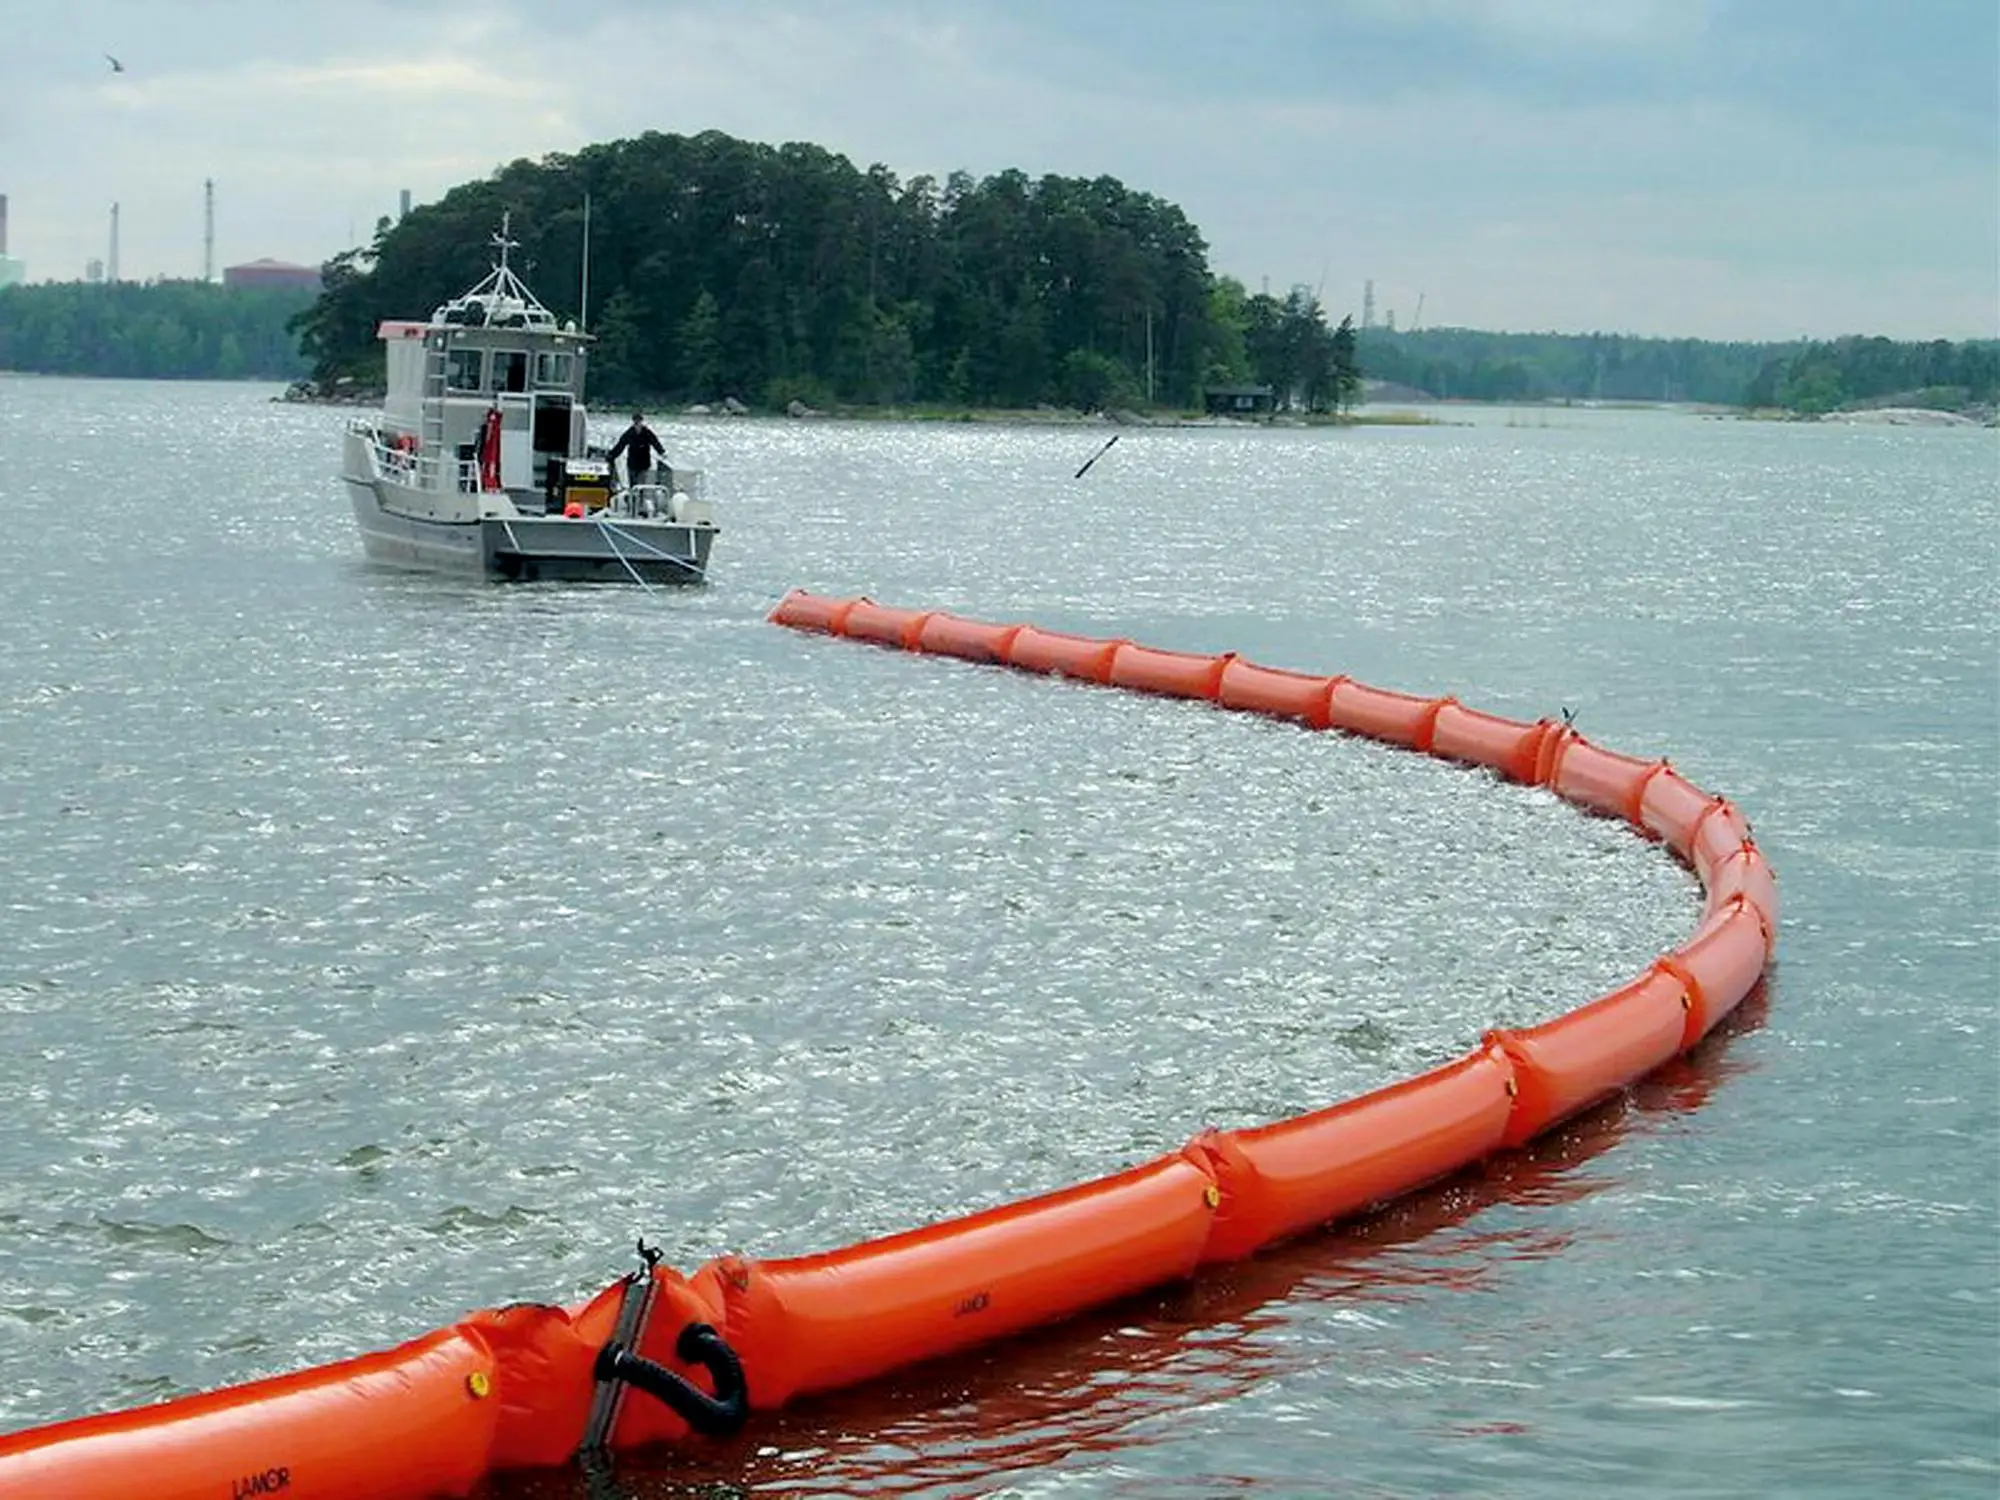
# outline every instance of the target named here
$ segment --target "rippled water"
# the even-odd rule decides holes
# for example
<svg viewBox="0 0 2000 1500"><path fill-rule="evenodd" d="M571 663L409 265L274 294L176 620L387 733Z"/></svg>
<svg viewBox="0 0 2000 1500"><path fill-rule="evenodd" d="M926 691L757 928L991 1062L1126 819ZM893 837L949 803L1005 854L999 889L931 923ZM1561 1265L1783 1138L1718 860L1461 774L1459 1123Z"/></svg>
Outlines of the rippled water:
<svg viewBox="0 0 2000 1500"><path fill-rule="evenodd" d="M2000 780L1999 461L1991 432L1780 427L1634 412L1478 413L1459 425L1325 433L1132 430L1080 481L1097 429L684 422L663 428L674 461L705 468L726 529L704 591L469 586L366 569L332 471L343 413L272 405L263 389L0 379L0 501L15 550L0 668L0 1429L272 1372L393 1343L486 1304L593 1292L643 1231L676 1263L818 1250L1098 1174L1171 1148L1201 1127L1266 1120L1364 1091L1614 986L1693 926L1695 887L1660 851L1538 793L1364 743L1172 703L796 635L762 619L793 584L1334 672L1529 718L1569 708L1601 743L1674 762L1746 808L1784 887L1780 968L1733 1032L1608 1110L1381 1217L1072 1325L767 1420L718 1456L620 1469L625 1491L1144 1493L1601 1493L1990 1494L2000 1478L2000 1054L1995 1037ZM584 1494L575 1478L504 1483L506 1494Z"/></svg>

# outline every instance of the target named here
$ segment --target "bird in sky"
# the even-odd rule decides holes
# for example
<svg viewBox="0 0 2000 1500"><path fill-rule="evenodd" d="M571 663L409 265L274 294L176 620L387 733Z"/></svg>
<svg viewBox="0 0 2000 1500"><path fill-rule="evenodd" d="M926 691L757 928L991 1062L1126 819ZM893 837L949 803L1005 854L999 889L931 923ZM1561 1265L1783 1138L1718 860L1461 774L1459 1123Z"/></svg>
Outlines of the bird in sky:
<svg viewBox="0 0 2000 1500"><path fill-rule="evenodd" d="M116 57L106 53L105 56L110 65L112 71L118 73L124 72L125 68L121 61Z"/></svg>

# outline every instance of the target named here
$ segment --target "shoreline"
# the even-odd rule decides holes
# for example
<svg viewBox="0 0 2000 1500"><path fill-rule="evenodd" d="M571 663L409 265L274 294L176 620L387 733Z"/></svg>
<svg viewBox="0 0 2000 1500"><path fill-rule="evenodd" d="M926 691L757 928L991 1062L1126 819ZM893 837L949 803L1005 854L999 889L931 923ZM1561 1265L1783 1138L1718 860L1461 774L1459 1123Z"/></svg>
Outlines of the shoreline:
<svg viewBox="0 0 2000 1500"><path fill-rule="evenodd" d="M1858 408L1811 415L1788 410L1702 403L1553 399L1501 402L1430 398L1375 404L1338 413L1276 413L1252 417L1169 411L1144 412L1128 408L1089 412L1059 407L1003 408L940 406L844 406L820 410L795 401L784 409L756 410L732 398L716 404L640 400L603 407L608 413L628 406L676 419L895 422L935 424L1243 429L1458 425L1450 413L1489 410L1579 411L1679 411L1712 419L1909 427L2000 427L2000 414L1980 407L1958 412L1904 405ZM358 386L326 392L300 380L270 398L274 403L378 409L386 394L379 388Z"/></svg>
<svg viewBox="0 0 2000 1500"><path fill-rule="evenodd" d="M1187 412L1142 412L1130 409L1088 412L1054 407L1010 408L907 406L812 408L795 401L786 409L757 410L737 401L684 404L640 399L592 408L600 411L643 410L662 418L728 420L849 421L1111 427L1201 427L1238 428L1385 425L1447 425L1446 421L1400 405L1377 412L1285 413L1246 418ZM324 392L297 381L270 398L273 403L374 409L380 407L387 392L371 386Z"/></svg>

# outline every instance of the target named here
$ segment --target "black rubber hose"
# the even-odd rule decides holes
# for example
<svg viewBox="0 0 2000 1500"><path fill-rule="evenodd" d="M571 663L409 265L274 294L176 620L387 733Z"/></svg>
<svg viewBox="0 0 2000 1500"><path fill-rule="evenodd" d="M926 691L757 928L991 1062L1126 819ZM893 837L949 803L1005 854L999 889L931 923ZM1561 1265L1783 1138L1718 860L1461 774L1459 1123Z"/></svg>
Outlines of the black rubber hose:
<svg viewBox="0 0 2000 1500"><path fill-rule="evenodd" d="M618 1379L660 1400L702 1435L726 1439L740 1430L748 1417L747 1386L739 1358L712 1326L693 1322L684 1327L676 1342L675 1356L686 1362L700 1364L710 1372L716 1387L715 1395L704 1392L676 1373L655 1362L612 1344L605 1345L596 1362L596 1379Z"/></svg>

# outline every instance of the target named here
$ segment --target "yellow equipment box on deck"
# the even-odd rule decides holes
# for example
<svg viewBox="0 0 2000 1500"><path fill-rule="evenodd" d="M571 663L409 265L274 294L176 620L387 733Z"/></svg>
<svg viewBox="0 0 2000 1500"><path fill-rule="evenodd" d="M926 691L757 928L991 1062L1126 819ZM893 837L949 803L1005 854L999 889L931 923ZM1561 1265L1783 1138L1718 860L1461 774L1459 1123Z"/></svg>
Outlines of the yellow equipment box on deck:
<svg viewBox="0 0 2000 1500"><path fill-rule="evenodd" d="M602 509L609 503L611 491L611 472L609 464L601 460L569 459L565 464L564 504L581 504L587 512Z"/></svg>

